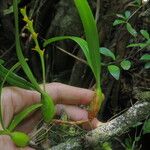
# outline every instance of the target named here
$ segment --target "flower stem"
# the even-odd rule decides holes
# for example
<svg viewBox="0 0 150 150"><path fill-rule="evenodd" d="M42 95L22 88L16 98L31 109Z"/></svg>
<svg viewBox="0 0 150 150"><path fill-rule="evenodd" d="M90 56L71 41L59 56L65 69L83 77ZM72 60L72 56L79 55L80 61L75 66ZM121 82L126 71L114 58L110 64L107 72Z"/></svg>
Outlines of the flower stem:
<svg viewBox="0 0 150 150"><path fill-rule="evenodd" d="M46 88L45 90L46 78L45 71L45 67L44 54L42 55L40 55L41 63L42 68L42 72L43 84L43 89L45 92Z"/></svg>
<svg viewBox="0 0 150 150"><path fill-rule="evenodd" d="M33 25L33 21L29 19L26 13L26 7L22 9L21 8L21 12L24 18L23 19L27 24L26 23L26 27L31 34L32 35L32 39L33 39L35 44L35 48L32 49L36 51L37 51L40 57L42 70L43 85L43 91L45 91L45 85L46 81L45 72L45 66L44 55L44 51L42 50L41 49L39 45L38 39L38 35L35 31Z"/></svg>

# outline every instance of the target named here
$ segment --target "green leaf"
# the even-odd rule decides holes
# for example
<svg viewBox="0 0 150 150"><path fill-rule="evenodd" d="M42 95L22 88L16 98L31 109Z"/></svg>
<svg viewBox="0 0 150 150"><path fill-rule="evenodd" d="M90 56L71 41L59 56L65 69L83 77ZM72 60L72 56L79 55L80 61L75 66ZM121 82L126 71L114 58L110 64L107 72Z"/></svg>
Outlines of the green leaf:
<svg viewBox="0 0 150 150"><path fill-rule="evenodd" d="M113 77L117 80L119 80L120 74L120 68L114 65L109 65L108 68L108 70Z"/></svg>
<svg viewBox="0 0 150 150"><path fill-rule="evenodd" d="M41 101L43 105L42 106L42 110L43 118L46 123L48 123L52 120L54 116L56 111L54 103L51 97L46 93L42 93L41 96Z"/></svg>
<svg viewBox="0 0 150 150"><path fill-rule="evenodd" d="M78 10L79 14L80 17L84 28L86 40L86 42L82 39L78 37L76 37L68 36L66 39L69 37L69 39L73 40L73 41L77 42L82 49L86 57L88 63L91 68L92 71L95 77L96 81L96 90L99 91L99 95L101 95L100 77L101 71L101 60L99 50L99 37L95 21L90 8L88 4L87 0L74 0L76 6ZM53 41L55 41L57 37L56 36L54 40L54 38L50 39L47 41L45 41L44 46L45 46ZM101 105L101 102L98 103ZM62 40L60 36L59 38Z"/></svg>
<svg viewBox="0 0 150 150"><path fill-rule="evenodd" d="M144 68L146 69L150 69L150 62L149 62L145 64Z"/></svg>
<svg viewBox="0 0 150 150"><path fill-rule="evenodd" d="M124 19L123 20L127 19L121 14L117 14L116 13L117 17Z"/></svg>
<svg viewBox="0 0 150 150"><path fill-rule="evenodd" d="M13 6L8 7L10 8L4 10L3 13L3 15L7 15L13 13Z"/></svg>
<svg viewBox="0 0 150 150"><path fill-rule="evenodd" d="M147 46L150 46L150 39L146 41Z"/></svg>
<svg viewBox="0 0 150 150"><path fill-rule="evenodd" d="M15 86L26 89L31 89L29 90L33 89L36 89L31 83L27 81L23 78L12 72L9 72L9 71L9 70L4 67L4 66L0 64L0 76L3 80L4 79L8 72L10 73L9 74L6 79L7 82L12 85Z"/></svg>
<svg viewBox="0 0 150 150"><path fill-rule="evenodd" d="M4 64L4 60L0 59L0 63L1 65Z"/></svg>
<svg viewBox="0 0 150 150"><path fill-rule="evenodd" d="M126 12L125 10L125 18L127 19L131 16L131 12L127 10Z"/></svg>
<svg viewBox="0 0 150 150"><path fill-rule="evenodd" d="M42 104L36 104L32 105L22 111L15 116L8 127L9 132L10 131L13 131L18 124L23 120L30 114L39 108L42 107Z"/></svg>
<svg viewBox="0 0 150 150"><path fill-rule="evenodd" d="M82 23L84 28L86 40L88 44L90 58L91 60L91 64L94 72L93 72L96 79L96 84L97 88L101 91L100 83L101 65L101 60L99 50L99 37L98 32L94 18L91 10L89 5L88 4L87 0L74 0L76 7L78 10L78 12L82 21Z"/></svg>
<svg viewBox="0 0 150 150"><path fill-rule="evenodd" d="M22 67L25 73L31 82L35 87L38 92L42 93L42 91L40 87L32 73L32 72L27 63L24 56L23 55L20 43L19 30L19 26L18 19L19 21L18 14L18 0L13 0L14 18L15 16L15 34L16 48L17 56Z"/></svg>
<svg viewBox="0 0 150 150"><path fill-rule="evenodd" d="M150 39L150 37L149 33L145 30L140 30L140 32L143 36L145 38L148 40Z"/></svg>
<svg viewBox="0 0 150 150"><path fill-rule="evenodd" d="M142 2L141 0L135 0L135 2L139 5L137 6L141 6Z"/></svg>
<svg viewBox="0 0 150 150"><path fill-rule="evenodd" d="M143 134L145 134L150 133L150 119L146 120L148 121L145 121L143 128Z"/></svg>
<svg viewBox="0 0 150 150"><path fill-rule="evenodd" d="M147 43L133 43L131 44L130 44L126 47L138 47L143 48L147 46Z"/></svg>
<svg viewBox="0 0 150 150"><path fill-rule="evenodd" d="M125 22L125 21L120 19L116 19L113 24L113 26L119 25L120 24L124 24Z"/></svg>
<svg viewBox="0 0 150 150"><path fill-rule="evenodd" d="M89 65L91 68L94 75L96 79L98 87L100 84L100 79L101 63L99 51L99 45L98 32L97 30L95 21L90 8L86 0L74 0L83 24L85 32L86 38L87 41L84 40L78 37L70 36L57 37L49 39L44 42L44 47L49 44L53 42L62 40L66 39L70 39L76 42L80 46L83 51L85 55Z"/></svg>
<svg viewBox="0 0 150 150"><path fill-rule="evenodd" d="M4 123L3 120L3 111L2 108L3 110L1 100L2 89L5 82L10 73L15 70L15 69L19 67L20 63L16 63L7 73L4 78L1 84L0 85L0 122L2 126L3 129L5 129Z"/></svg>
<svg viewBox="0 0 150 150"><path fill-rule="evenodd" d="M88 46L87 42L83 39L79 37L71 36L59 36L61 37L57 37L51 38L47 40L46 39L43 45L45 48L48 44L52 44L53 42L57 42L63 40L68 40L69 39L77 43L80 47L84 53L88 62L89 66L91 67L92 71L94 71L93 68L92 64L90 63L92 63L90 57Z"/></svg>
<svg viewBox="0 0 150 150"><path fill-rule="evenodd" d="M4 10L3 13L4 15L8 15L12 13L13 13L13 7L12 4L9 8ZM18 5L21 1L22 0L18 0Z"/></svg>
<svg viewBox="0 0 150 150"><path fill-rule="evenodd" d="M104 47L101 47L100 49L100 53L106 56L111 57L114 61L116 59L115 56L112 51Z"/></svg>
<svg viewBox="0 0 150 150"><path fill-rule="evenodd" d="M150 59L150 54L144 54L140 59L140 60L145 61L149 61Z"/></svg>
<svg viewBox="0 0 150 150"><path fill-rule="evenodd" d="M121 65L121 67L125 70L129 70L131 66L131 62L128 60L123 60L120 65Z"/></svg>
<svg viewBox="0 0 150 150"><path fill-rule="evenodd" d="M137 32L136 31L131 25L132 24L127 23L126 25L126 29L127 29L129 33L135 37L137 36Z"/></svg>

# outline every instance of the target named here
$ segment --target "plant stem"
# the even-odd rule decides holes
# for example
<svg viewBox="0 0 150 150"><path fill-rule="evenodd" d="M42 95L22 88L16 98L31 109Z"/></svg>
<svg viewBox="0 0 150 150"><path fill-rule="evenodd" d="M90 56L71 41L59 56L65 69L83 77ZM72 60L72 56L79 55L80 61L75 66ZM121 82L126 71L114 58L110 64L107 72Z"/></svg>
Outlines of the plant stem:
<svg viewBox="0 0 150 150"><path fill-rule="evenodd" d="M45 71L45 67L44 54L42 55L40 55L41 63L42 68L42 72L43 84L43 89L45 92L46 88L45 90L46 78Z"/></svg>
<svg viewBox="0 0 150 150"><path fill-rule="evenodd" d="M45 74L45 66L44 55L44 51L42 50L41 49L38 42L37 37L36 38L33 36L35 32L34 32L30 34L32 34L36 47L35 46L35 50L39 53L41 64L42 72L43 86L43 91L45 91L46 75Z"/></svg>
<svg viewBox="0 0 150 150"><path fill-rule="evenodd" d="M96 90L96 94L98 97L98 102L99 106L98 106L100 110L103 100L104 100L104 99L102 95L102 90L100 86L101 85L97 86Z"/></svg>
<svg viewBox="0 0 150 150"><path fill-rule="evenodd" d="M31 70L28 65L22 52L21 44L20 44L19 29L19 24L18 19L19 21L18 14L18 2L17 0L13 0L14 18L15 16L15 31L16 29L15 33L16 49L17 55L20 63L25 73L31 82L35 87L37 91L41 93L42 91L40 87L39 86L39 85L36 80Z"/></svg>
<svg viewBox="0 0 150 150"><path fill-rule="evenodd" d="M1 95L3 86L6 80L10 73L14 71L14 70L20 66L20 63L19 62L17 63L12 67L11 68L7 73L4 78L0 86L0 122L2 126L3 129L6 129L4 124L3 117L3 111L2 106Z"/></svg>
<svg viewBox="0 0 150 150"><path fill-rule="evenodd" d="M42 72L43 86L43 91L45 91L46 75L45 74L45 66L44 55L44 51L42 50L41 49L39 45L39 43L37 39L37 36L35 35L37 35L34 30L32 26L31 28L33 29L33 32L31 32L32 36L36 46L35 45L35 49L38 53L40 57Z"/></svg>
<svg viewBox="0 0 150 150"><path fill-rule="evenodd" d="M26 11L26 7L22 9L21 8L21 12L24 18L23 19L27 24L26 23L26 27L31 34L32 35L32 39L33 39L35 44L35 48L32 49L36 51L37 51L40 57L42 70L43 85L43 89L45 92L45 84L46 80L45 73L45 68L44 55L44 51L42 50L41 49L39 45L38 39L38 35L35 31L33 25L33 21L28 18Z"/></svg>

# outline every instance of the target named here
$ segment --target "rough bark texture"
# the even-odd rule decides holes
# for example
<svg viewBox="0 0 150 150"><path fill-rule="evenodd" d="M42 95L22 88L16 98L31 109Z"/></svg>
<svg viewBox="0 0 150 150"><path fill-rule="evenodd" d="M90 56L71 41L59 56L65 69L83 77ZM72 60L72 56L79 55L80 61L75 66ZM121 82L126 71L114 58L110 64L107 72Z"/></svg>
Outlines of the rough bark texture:
<svg viewBox="0 0 150 150"><path fill-rule="evenodd" d="M140 95L139 92L136 96L139 100L139 101L135 103L132 107L127 110L126 112L112 120L103 124L94 130L90 131L84 138L82 136L82 139L77 139L75 138L71 140L66 142L67 143L62 143L57 146L50 148L53 150L58 150L63 149L68 150L72 150L76 148L81 148L81 146L84 150L84 145L89 146L90 145L95 146L99 143L102 143L109 140L110 139L115 137L116 136L121 135L127 131L134 125L138 122L139 122L145 119L150 113L150 92L148 91L144 91L146 92L140 92ZM84 141L84 144L83 143Z"/></svg>

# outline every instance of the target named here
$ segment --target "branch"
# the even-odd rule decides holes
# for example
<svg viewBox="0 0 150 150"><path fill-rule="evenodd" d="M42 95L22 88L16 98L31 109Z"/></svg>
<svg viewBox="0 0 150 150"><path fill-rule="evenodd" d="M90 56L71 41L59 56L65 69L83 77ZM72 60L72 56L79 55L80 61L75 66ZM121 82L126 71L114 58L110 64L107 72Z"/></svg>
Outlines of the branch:
<svg viewBox="0 0 150 150"><path fill-rule="evenodd" d="M69 141L65 142L67 143L62 143L58 145L51 148L51 150L60 150L58 149L72 150L76 148L81 148L83 144L82 145L83 141L81 140L85 140L88 145L94 145L99 143L100 142L104 142L114 137L122 134L138 122L139 122L145 119L150 113L150 92L148 91L144 92L138 92L135 97L140 101L138 101L124 113L118 117L106 123L102 124L102 125L86 134L84 138L80 139L74 138ZM85 143L84 145L86 145Z"/></svg>

